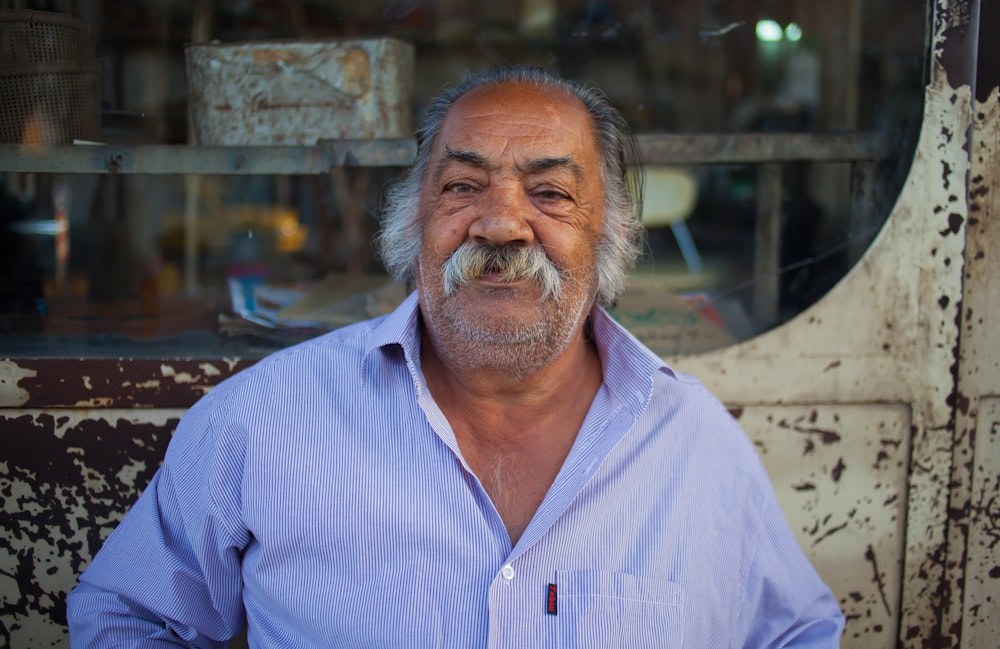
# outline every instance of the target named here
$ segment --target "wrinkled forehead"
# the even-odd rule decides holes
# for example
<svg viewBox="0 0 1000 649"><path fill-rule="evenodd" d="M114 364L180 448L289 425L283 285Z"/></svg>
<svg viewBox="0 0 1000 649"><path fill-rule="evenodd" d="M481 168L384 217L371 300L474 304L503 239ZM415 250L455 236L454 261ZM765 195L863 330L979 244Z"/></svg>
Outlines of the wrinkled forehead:
<svg viewBox="0 0 1000 649"><path fill-rule="evenodd" d="M490 157L506 157L520 158L572 156L581 158L580 162L597 163L597 150L592 118L579 98L558 87L540 87L523 83L504 83L477 88L460 97L449 110L443 122L432 157L440 159L445 149L474 150Z"/></svg>

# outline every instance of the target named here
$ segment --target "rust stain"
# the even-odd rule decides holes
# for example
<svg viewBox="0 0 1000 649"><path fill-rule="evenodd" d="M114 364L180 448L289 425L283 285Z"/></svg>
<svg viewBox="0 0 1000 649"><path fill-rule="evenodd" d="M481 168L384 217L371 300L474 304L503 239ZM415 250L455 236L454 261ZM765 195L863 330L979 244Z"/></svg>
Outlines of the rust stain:
<svg viewBox="0 0 1000 649"><path fill-rule="evenodd" d="M839 458L837 463L834 467L831 472L831 476L834 482L839 482L843 473L846 468L843 458Z"/></svg>
<svg viewBox="0 0 1000 649"><path fill-rule="evenodd" d="M835 431L821 428L809 428L795 427L792 429L799 433L806 435L814 436L819 438L822 444L827 445L831 445L841 441L841 435Z"/></svg>
<svg viewBox="0 0 1000 649"><path fill-rule="evenodd" d="M315 108L324 108L332 110L341 110L344 106L343 102L334 100L328 101L288 102L273 102L261 96L253 105L256 110L271 110L282 111L304 107Z"/></svg>
<svg viewBox="0 0 1000 649"><path fill-rule="evenodd" d="M946 236L958 234L961 230L964 218L961 214L951 213L948 216L948 227L938 232L942 236Z"/></svg>
<svg viewBox="0 0 1000 649"><path fill-rule="evenodd" d="M818 537L817 537L813 543L814 546L819 544L822 541L826 539L847 527L848 523L849 522L845 522L839 525L828 529L828 530Z"/></svg>
<svg viewBox="0 0 1000 649"><path fill-rule="evenodd" d="M297 58L291 52L286 49L255 49L252 53L253 62L259 65L264 65L274 63L288 63L293 61Z"/></svg>
<svg viewBox="0 0 1000 649"><path fill-rule="evenodd" d="M370 58L367 52L359 48L351 48L344 52L339 61L343 76L342 84L338 89L352 97L360 97L369 92L371 88L371 65Z"/></svg>
<svg viewBox="0 0 1000 649"><path fill-rule="evenodd" d="M876 584L887 615L891 616L892 612L886 596L886 588L879 570L874 550L870 544L866 551L865 556L866 560L871 564L873 572L873 580Z"/></svg>

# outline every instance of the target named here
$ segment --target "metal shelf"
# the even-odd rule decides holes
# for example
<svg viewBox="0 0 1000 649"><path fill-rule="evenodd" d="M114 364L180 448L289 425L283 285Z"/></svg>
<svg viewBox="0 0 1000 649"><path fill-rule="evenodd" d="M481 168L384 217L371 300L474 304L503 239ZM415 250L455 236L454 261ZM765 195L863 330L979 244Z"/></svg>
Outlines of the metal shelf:
<svg viewBox="0 0 1000 649"><path fill-rule="evenodd" d="M341 140L310 146L252 146L120 145L82 144L58 146L0 145L0 171L48 173L190 175L305 175L330 173L332 168L346 166L369 167L404 167L410 164L415 154L415 142L410 139L388 140Z"/></svg>
<svg viewBox="0 0 1000 649"><path fill-rule="evenodd" d="M875 131L847 131L831 133L814 132L806 133L775 133L771 132L716 134L639 134L637 139L643 161L648 164L671 164L694 165L763 163L781 163L801 161L836 162L870 161L891 158L898 150L884 133Z"/></svg>
<svg viewBox="0 0 1000 649"><path fill-rule="evenodd" d="M390 139L385 140L337 140L310 146L247 146L123 145L84 144L53 146L0 144L0 172L50 173L188 175L302 175L325 174L337 167L408 167L417 150L413 139ZM643 161L652 164L683 164L690 165L792 162L802 160L822 162L846 162L890 158L894 151L884 134L872 132L802 133L678 134L642 134L637 137Z"/></svg>

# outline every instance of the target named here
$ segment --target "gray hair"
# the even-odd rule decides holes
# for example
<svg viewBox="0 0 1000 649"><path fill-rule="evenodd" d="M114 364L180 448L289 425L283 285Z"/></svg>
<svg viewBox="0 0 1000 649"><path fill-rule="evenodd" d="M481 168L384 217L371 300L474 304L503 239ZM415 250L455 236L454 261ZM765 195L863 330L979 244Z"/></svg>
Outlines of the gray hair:
<svg viewBox="0 0 1000 649"><path fill-rule="evenodd" d="M596 303L606 307L612 306L624 290L643 246L643 230L640 222L643 178L637 144L626 121L599 89L567 80L542 68L527 66L510 66L467 77L461 84L444 89L431 103L416 132L417 151L414 163L402 179L388 190L378 242L382 262L394 278L402 282L412 281L421 245L422 225L419 212L420 194L430 160L430 154L447 112L461 96L480 87L510 83L523 83L566 91L579 99L592 117L595 136L602 160L601 171L604 190L604 220L596 251L597 288Z"/></svg>

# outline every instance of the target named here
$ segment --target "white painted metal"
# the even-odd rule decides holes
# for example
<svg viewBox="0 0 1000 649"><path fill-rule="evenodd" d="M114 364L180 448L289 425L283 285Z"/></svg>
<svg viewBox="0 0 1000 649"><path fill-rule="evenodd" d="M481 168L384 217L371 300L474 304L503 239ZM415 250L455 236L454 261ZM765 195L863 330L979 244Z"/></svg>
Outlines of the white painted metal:
<svg viewBox="0 0 1000 649"><path fill-rule="evenodd" d="M939 2L936 8L935 51L920 140L907 182L883 230L854 269L825 298L787 324L753 340L701 356L672 359L675 365L700 377L737 412L791 406L810 409L819 420L850 421L840 432L845 453L856 455L873 442L869 424L885 418L886 409L901 408L909 412L905 539L896 556L879 556L880 578L900 580L884 584L890 631L874 631L875 620L849 623L844 647L889 646L897 642L902 646L955 646L964 623L968 636L961 646L993 648L1000 601L1000 579L983 579L982 570L997 572L995 553L997 512L992 500L969 501L972 492L998 488L998 445L993 440L996 410L977 426L982 445L971 443L970 432L977 427L961 410L975 407L955 382L958 375L975 395L1000 394L1000 365L995 352L1000 314L995 260L965 285L966 304L976 303L976 313L963 312L963 283L966 279L966 241L971 205L989 204L992 224L984 227L982 214L968 250L997 251L996 198L989 195L998 178L996 94L986 107L978 107L974 131L972 87L938 59L947 29L966 28L975 33L964 3ZM860 542L845 544L830 556L806 543L806 547L843 603L872 588L873 566ZM815 523L818 514L798 498L787 480L802 469L788 461L769 463L794 529L804 529ZM770 420L745 423L752 437L769 440L767 446L802 443L799 434ZM859 492L819 494L831 517L848 506L873 513L876 503ZM883 485L897 483L898 469L875 467ZM959 364L959 324L965 314L961 360ZM966 563L964 529L973 524ZM969 179L982 195L970 202ZM964 444L961 456L952 457L956 441ZM969 478L974 454L975 479ZM966 428L956 429L956 417Z"/></svg>

